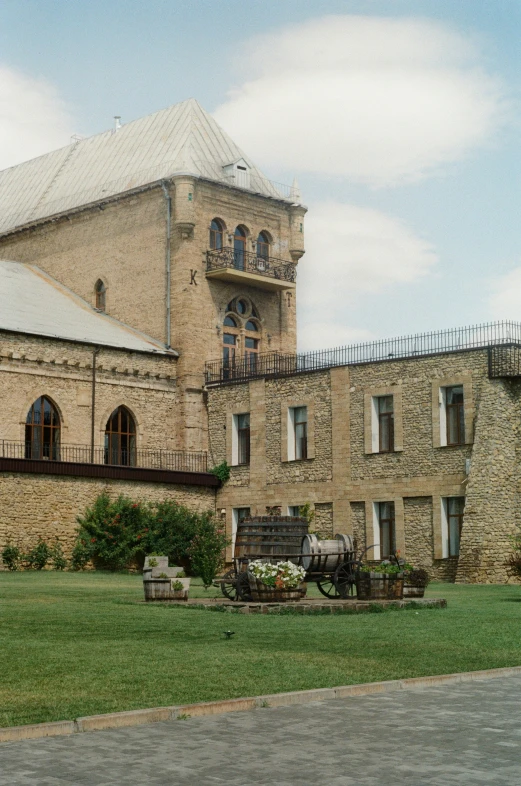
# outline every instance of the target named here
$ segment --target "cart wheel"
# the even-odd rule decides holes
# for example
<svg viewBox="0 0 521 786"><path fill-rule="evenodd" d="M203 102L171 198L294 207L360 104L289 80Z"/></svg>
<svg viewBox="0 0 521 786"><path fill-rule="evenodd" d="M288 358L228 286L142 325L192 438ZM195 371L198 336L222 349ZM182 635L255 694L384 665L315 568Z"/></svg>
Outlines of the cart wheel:
<svg viewBox="0 0 521 786"><path fill-rule="evenodd" d="M326 597L331 599L340 597L340 594L334 582L333 578L330 574L329 576L322 576L316 581L317 587L322 594Z"/></svg>
<svg viewBox="0 0 521 786"><path fill-rule="evenodd" d="M354 560L349 560L340 564L336 570L333 579L336 588L340 597L347 598L356 595L356 572L359 567L359 563Z"/></svg>
<svg viewBox="0 0 521 786"><path fill-rule="evenodd" d="M234 601L238 599L237 584L237 574L233 568L225 573L220 583L220 587L223 595L230 600Z"/></svg>
<svg viewBox="0 0 521 786"><path fill-rule="evenodd" d="M237 574L236 586L237 594L236 599L244 602L248 602L252 601L252 597L250 589L248 575L246 571L244 571Z"/></svg>

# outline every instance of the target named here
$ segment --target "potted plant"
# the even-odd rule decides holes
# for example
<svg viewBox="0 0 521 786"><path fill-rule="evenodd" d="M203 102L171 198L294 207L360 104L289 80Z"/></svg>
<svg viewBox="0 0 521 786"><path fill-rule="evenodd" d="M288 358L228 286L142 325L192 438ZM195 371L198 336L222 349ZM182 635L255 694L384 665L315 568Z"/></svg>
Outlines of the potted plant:
<svg viewBox="0 0 521 786"><path fill-rule="evenodd" d="M171 591L173 599L182 600L188 600L188 591L190 582L190 578L185 578L181 579L177 578L171 581Z"/></svg>
<svg viewBox="0 0 521 786"><path fill-rule="evenodd" d="M289 561L283 561L273 564L257 560L250 563L248 567L248 578L253 601L270 602L293 602L298 601L305 595L307 587L303 581L305 574L305 569Z"/></svg>
<svg viewBox="0 0 521 786"><path fill-rule="evenodd" d="M357 596L359 600L371 600L380 599L391 600L402 599L403 595L404 577L403 566L386 560L378 565L362 565L358 571L356 577Z"/></svg>
<svg viewBox="0 0 521 786"><path fill-rule="evenodd" d="M418 598L424 597L425 590L430 580L428 572L422 568L415 568L411 565L405 563L404 568L404 586L403 597Z"/></svg>

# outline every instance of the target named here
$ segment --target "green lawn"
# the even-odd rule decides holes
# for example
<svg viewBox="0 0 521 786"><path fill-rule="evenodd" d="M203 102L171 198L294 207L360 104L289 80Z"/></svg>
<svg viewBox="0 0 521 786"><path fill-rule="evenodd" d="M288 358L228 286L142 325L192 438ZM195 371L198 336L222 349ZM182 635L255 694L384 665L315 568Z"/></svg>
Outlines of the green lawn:
<svg viewBox="0 0 521 786"><path fill-rule="evenodd" d="M0 573L0 726L66 719L105 712L381 680L521 664L521 587L431 585L428 595L448 597L448 608L398 611L350 616L244 616L142 603L141 576L87 573ZM221 633L230 627L237 634L228 642Z"/></svg>

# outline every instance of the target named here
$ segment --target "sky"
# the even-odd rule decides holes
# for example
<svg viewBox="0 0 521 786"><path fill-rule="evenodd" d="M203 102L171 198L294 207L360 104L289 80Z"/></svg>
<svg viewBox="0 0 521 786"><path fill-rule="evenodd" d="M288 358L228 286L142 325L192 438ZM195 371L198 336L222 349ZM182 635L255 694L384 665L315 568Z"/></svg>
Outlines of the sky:
<svg viewBox="0 0 521 786"><path fill-rule="evenodd" d="M521 320L521 234L519 216L521 189L521 0L145 0L2 0L0 7L0 169L70 143L71 135L91 136L112 127L114 114L126 122L195 96L271 180L291 184L297 176L306 214L306 252L298 268L298 348L305 350L503 319Z"/></svg>

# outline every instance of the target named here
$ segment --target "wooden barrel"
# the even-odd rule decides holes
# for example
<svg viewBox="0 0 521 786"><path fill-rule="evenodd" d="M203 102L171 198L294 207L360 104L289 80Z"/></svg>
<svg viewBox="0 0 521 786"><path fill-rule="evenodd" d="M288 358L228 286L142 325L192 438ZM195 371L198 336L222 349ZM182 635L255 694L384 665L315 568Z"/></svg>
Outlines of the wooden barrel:
<svg viewBox="0 0 521 786"><path fill-rule="evenodd" d="M275 516L260 516L246 519L239 523L236 534L234 558L240 560L268 559L272 561L281 561L288 559L298 564L303 536L307 534L308 525L305 519L293 517Z"/></svg>
<svg viewBox="0 0 521 786"><path fill-rule="evenodd" d="M302 549L302 567L309 573L331 573L335 571L339 564L349 558L349 554L354 551L352 538L348 535L338 533L333 539L323 540L319 540L316 535L306 535L302 540L301 551Z"/></svg>

